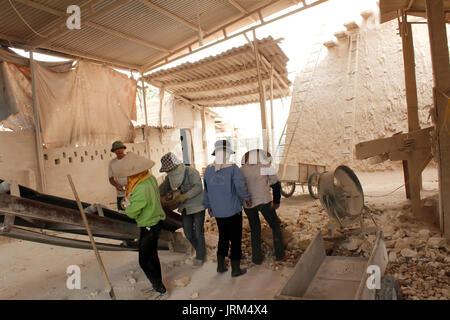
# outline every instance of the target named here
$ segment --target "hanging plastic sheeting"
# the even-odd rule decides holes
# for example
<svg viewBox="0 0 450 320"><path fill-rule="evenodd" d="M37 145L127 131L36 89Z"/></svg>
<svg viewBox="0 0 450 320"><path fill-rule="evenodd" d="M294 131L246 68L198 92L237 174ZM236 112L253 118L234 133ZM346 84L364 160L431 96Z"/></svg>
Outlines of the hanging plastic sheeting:
<svg viewBox="0 0 450 320"><path fill-rule="evenodd" d="M136 81L131 79L126 76L107 67L84 61L79 61L74 70L67 72L54 72L45 67L40 63L35 64L36 95L38 101L41 126L43 140L46 148L53 148L71 146L109 144L117 139L126 142L133 142L135 137L134 128L131 120L136 120Z"/></svg>
<svg viewBox="0 0 450 320"><path fill-rule="evenodd" d="M5 61L0 61L0 120L3 127L14 131L29 130L34 129L33 107L31 83L29 68L24 66L12 64Z"/></svg>

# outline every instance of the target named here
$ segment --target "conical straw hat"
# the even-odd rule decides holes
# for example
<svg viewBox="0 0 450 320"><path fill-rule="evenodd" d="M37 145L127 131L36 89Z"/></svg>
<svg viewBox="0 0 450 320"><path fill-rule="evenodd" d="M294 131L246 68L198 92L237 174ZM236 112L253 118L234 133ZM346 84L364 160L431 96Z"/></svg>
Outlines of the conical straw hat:
<svg viewBox="0 0 450 320"><path fill-rule="evenodd" d="M115 176L120 177L126 177L131 176L152 168L155 164L155 162L151 160L131 152L126 154L124 158L116 162L113 169Z"/></svg>

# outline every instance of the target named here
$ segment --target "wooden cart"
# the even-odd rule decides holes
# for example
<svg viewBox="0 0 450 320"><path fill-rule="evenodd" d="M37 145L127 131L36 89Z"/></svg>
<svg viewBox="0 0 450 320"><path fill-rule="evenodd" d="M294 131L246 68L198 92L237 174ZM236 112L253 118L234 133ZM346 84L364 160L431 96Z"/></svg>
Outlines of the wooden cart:
<svg viewBox="0 0 450 320"><path fill-rule="evenodd" d="M314 238L298 262L291 275L286 282L275 296L276 299L293 300L348 300L352 299L363 300L395 300L400 299L401 294L399 285L393 276L383 276L388 260L386 249L381 231L378 231L373 250L369 259L361 257L327 256L325 250L322 237L320 231ZM374 269L378 269L379 287L372 288L372 279L368 279Z"/></svg>
<svg viewBox="0 0 450 320"><path fill-rule="evenodd" d="M278 174L279 179L281 183L282 188L281 192L283 196L287 198L293 195L296 189L296 185L300 185L302 187L302 191L305 192L305 186L307 186L309 193L313 198L318 199L318 180L319 174L326 171L326 167L324 165L320 165L303 163L298 163L298 165L286 164L288 165L281 164L279 165Z"/></svg>

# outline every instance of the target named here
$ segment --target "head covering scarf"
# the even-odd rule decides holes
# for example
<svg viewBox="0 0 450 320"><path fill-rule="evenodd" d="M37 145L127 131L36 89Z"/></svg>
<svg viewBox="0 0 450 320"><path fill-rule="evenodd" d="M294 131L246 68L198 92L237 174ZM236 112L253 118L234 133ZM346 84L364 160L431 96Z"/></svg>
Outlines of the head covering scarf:
<svg viewBox="0 0 450 320"><path fill-rule="evenodd" d="M126 196L126 198L129 198L133 192L136 186L141 182L149 178L150 176L150 172L147 170L144 171L134 175L130 176L127 177Z"/></svg>
<svg viewBox="0 0 450 320"><path fill-rule="evenodd" d="M177 190L181 185L184 179L185 172L186 168L184 164L179 164L176 168L168 172L168 177L171 189L173 190Z"/></svg>

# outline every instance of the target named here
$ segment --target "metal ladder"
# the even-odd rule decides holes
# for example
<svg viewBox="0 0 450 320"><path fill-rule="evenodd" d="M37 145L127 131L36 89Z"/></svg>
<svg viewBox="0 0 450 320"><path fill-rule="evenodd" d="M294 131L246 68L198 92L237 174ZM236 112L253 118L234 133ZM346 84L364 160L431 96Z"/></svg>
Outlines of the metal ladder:
<svg viewBox="0 0 450 320"><path fill-rule="evenodd" d="M345 104L343 118L344 127L343 130L343 139L344 145L343 158L348 161L350 165L353 163L353 147L354 125L355 119L356 97L356 91L358 75L359 55L359 30L349 32L349 48L346 79Z"/></svg>
<svg viewBox="0 0 450 320"><path fill-rule="evenodd" d="M299 123L301 112L301 108L306 104L312 81L322 49L323 45L322 37L318 36L316 41L313 45L304 69L302 73L306 75L301 83L302 89L296 92L291 102L291 107L298 103L300 105L295 109L290 111L288 118L285 124L281 135L279 141L275 155L278 164L285 164ZM293 128L289 132L288 128ZM322 24L321 30L323 30L323 26Z"/></svg>

